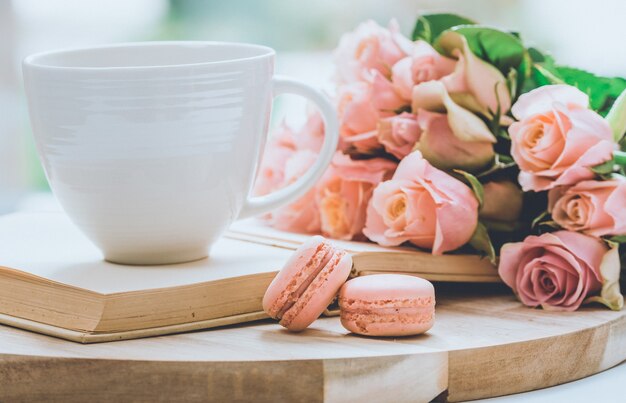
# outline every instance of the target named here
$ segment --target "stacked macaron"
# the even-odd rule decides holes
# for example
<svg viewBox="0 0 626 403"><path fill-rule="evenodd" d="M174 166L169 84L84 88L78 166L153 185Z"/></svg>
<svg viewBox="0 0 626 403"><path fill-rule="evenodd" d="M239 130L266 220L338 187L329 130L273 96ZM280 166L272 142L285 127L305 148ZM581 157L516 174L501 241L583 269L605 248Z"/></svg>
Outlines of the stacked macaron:
<svg viewBox="0 0 626 403"><path fill-rule="evenodd" d="M297 249L269 286L263 298L263 309L271 317L279 320L281 325L292 331L299 331L304 329L317 319L333 300L342 284L348 279L352 266L352 258L344 251L336 248L321 236L314 236Z"/></svg>
<svg viewBox="0 0 626 403"><path fill-rule="evenodd" d="M270 317L277 319L281 325L292 331L302 331L316 320L338 294L342 326L354 333L372 336L404 336L424 333L433 326L435 301L434 288L430 282L415 276L387 274L364 276L347 281L352 267L352 259L346 252L334 246L321 236L314 236L298 248L269 286L263 300L263 308Z"/></svg>

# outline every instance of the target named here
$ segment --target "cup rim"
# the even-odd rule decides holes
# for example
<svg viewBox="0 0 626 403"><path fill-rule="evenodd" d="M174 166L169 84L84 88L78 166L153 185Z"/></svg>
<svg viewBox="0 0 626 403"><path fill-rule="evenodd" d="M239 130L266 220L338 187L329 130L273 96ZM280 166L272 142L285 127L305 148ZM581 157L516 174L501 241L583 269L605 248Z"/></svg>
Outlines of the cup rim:
<svg viewBox="0 0 626 403"><path fill-rule="evenodd" d="M256 44L241 42L215 41L144 41L140 42L126 42L100 45L76 47L44 51L32 54L24 58L22 62L23 66L47 69L79 71L101 71L124 70L145 70L181 68L200 66L211 66L227 64L231 63L252 61L275 56L275 50L267 46ZM62 66L44 63L38 60L49 56L83 52L95 50L134 47L144 47L163 46L165 45L196 46L225 46L243 48L260 51L260 54L229 59L202 62L188 63L180 63L138 66Z"/></svg>

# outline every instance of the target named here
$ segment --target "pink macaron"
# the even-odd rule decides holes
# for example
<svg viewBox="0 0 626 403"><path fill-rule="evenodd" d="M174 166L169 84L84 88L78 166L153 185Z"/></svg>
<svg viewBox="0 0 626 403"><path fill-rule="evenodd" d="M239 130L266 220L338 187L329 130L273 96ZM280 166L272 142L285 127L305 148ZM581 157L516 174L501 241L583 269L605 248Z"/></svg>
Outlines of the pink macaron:
<svg viewBox="0 0 626 403"><path fill-rule="evenodd" d="M428 281L415 276L392 274L380 274L355 278L345 283L340 291L339 300L341 323L345 328L353 333L370 336L404 336L420 334L430 329L434 323L435 299L434 286Z"/></svg>
<svg viewBox="0 0 626 403"><path fill-rule="evenodd" d="M303 330L319 317L332 301L340 288L349 276L352 266L352 258L344 251L335 247L321 236L314 236L298 248L274 279L268 288L263 299L263 309L271 317L279 320L281 325L292 331L299 331Z"/></svg>

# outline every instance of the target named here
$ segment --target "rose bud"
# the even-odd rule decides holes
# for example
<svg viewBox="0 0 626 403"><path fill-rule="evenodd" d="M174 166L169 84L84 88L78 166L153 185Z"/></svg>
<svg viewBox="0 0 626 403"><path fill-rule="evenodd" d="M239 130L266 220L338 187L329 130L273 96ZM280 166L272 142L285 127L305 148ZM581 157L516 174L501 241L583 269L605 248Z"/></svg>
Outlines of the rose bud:
<svg viewBox="0 0 626 403"><path fill-rule="evenodd" d="M493 117L499 109L501 115L507 113L511 106L511 98L505 78L497 68L476 56L471 50L465 37L453 31L444 32L438 41L444 52L458 59L453 73L441 79L452 99L461 106L472 111L488 117Z"/></svg>
<svg viewBox="0 0 626 403"><path fill-rule="evenodd" d="M413 91L412 109L417 112L418 122L422 131L420 139L415 148L421 151L424 157L437 168L448 170L453 169L461 169L471 172L479 171L490 163L494 156L493 144L496 143L496 139L487 126L477 115L458 105L452 100L443 84L437 81L431 81L417 85Z"/></svg>
<svg viewBox="0 0 626 403"><path fill-rule="evenodd" d="M491 181L483 184L484 200L483 205L479 213L480 218L493 221L504 222L514 222L519 219L523 205L523 193L517 184L507 180L500 181Z"/></svg>
<svg viewBox="0 0 626 403"><path fill-rule="evenodd" d="M431 45L424 41L418 39L415 43L412 53L399 61L392 67L392 76L391 80L399 95L407 101L411 101L413 87L420 83L439 79L453 72L456 64L455 60L443 56L436 51Z"/></svg>

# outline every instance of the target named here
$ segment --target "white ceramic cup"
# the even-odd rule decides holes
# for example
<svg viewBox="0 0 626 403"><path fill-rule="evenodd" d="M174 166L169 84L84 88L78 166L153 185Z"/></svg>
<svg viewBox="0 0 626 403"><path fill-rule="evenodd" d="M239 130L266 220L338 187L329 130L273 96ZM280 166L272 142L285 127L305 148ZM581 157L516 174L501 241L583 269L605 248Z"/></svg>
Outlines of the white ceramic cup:
<svg viewBox="0 0 626 403"><path fill-rule="evenodd" d="M166 264L196 260L207 256L210 246L234 220L266 212L293 201L305 194L323 174L337 146L338 126L333 107L320 92L302 83L273 75L275 52L271 48L251 44L208 42L145 42L41 53L27 57L22 64L32 126L39 154L52 190L71 219L103 252L106 260L126 264ZM317 104L325 121L325 139L318 159L306 174L290 186L263 197L251 197L250 193L267 135L273 97L286 92L302 95Z"/></svg>

